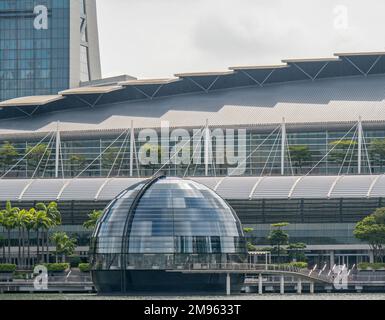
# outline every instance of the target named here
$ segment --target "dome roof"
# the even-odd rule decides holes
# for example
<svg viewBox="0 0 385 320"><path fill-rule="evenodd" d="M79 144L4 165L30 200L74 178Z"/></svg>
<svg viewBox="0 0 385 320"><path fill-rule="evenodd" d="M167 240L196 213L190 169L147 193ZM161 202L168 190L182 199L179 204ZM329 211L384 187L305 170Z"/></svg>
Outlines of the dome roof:
<svg viewBox="0 0 385 320"><path fill-rule="evenodd" d="M170 262L178 264L192 261L185 255L196 255L205 261L198 262L211 262L215 255L215 262L227 263L232 254L236 260L242 260L239 255L244 255L247 251L240 222L232 208L218 195L207 187L194 181L177 178L160 177L140 182L125 190L108 205L93 234L91 252L94 258L99 261L99 268L103 265L103 269L113 266L120 268L122 264L118 257L124 255L128 260L124 264L134 267L139 263L136 258L141 257L140 264L144 263L143 255L152 257L148 263L155 264L154 256L158 256L156 264L164 265Z"/></svg>

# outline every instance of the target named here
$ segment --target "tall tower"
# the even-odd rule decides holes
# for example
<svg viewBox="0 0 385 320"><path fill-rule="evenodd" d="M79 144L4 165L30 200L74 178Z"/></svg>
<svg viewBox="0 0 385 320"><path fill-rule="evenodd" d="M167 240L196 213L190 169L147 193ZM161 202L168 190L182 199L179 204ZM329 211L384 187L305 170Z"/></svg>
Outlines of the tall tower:
<svg viewBox="0 0 385 320"><path fill-rule="evenodd" d="M82 81L95 80L101 78L100 56L99 50L96 5L95 0L36 0L32 1L18 0L0 0L0 101L23 96L44 95L56 94L60 91L70 88L79 86Z"/></svg>

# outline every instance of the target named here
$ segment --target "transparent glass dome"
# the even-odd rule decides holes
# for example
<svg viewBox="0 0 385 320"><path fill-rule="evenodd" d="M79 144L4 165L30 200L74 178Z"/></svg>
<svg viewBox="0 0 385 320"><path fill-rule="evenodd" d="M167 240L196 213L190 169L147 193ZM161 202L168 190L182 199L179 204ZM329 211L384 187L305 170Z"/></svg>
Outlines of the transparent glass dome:
<svg viewBox="0 0 385 320"><path fill-rule="evenodd" d="M94 232L91 243L91 255L94 270L170 269L181 268L189 264L203 263L218 264L234 262L243 262L247 254L246 246L240 222L232 208L213 191L206 187L193 181L176 178L161 177L152 180L148 180L135 185L124 191L108 205Z"/></svg>

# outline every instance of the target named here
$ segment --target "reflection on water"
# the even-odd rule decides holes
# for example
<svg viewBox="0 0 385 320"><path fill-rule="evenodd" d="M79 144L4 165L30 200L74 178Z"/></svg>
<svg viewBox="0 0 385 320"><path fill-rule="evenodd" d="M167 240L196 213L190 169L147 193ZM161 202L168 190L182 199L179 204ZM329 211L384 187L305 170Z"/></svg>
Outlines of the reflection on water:
<svg viewBox="0 0 385 320"><path fill-rule="evenodd" d="M352 293L340 293L330 294L327 293L323 294L316 294L312 295L308 294L299 295L295 294L287 294L282 296L278 294L265 294L261 296L256 294L252 295L234 295L229 297L227 296L102 296L94 294L0 294L0 300L385 300L385 293L364 294Z"/></svg>

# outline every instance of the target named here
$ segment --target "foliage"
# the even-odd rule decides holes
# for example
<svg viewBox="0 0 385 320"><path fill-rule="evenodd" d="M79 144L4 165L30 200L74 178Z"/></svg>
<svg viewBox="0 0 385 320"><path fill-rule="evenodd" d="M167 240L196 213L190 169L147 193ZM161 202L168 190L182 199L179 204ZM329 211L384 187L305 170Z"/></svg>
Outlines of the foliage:
<svg viewBox="0 0 385 320"><path fill-rule="evenodd" d="M0 272L15 272L16 270L16 265L14 264L0 264Z"/></svg>
<svg viewBox="0 0 385 320"><path fill-rule="evenodd" d="M306 244L302 243L292 243L287 246L287 249L289 253L289 258L294 261L306 261L307 259L303 251L307 248Z"/></svg>
<svg viewBox="0 0 385 320"><path fill-rule="evenodd" d="M26 158L28 159L28 163L33 166L37 166L42 158L44 157L42 156L49 158L51 154L50 147L49 149L48 145L41 143L43 144L33 145L27 146L26 151L25 149Z"/></svg>
<svg viewBox="0 0 385 320"><path fill-rule="evenodd" d="M71 267L73 268L78 267L78 266L81 262L81 258L80 257L76 255L73 255L69 257L69 262Z"/></svg>
<svg viewBox="0 0 385 320"><path fill-rule="evenodd" d="M312 159L312 155L308 145L296 145L294 146L290 146L289 149L291 159L295 167L297 167L302 168L302 167L305 162L310 162Z"/></svg>
<svg viewBox="0 0 385 320"><path fill-rule="evenodd" d="M43 264L47 269L50 272L60 272L68 270L70 267L69 263L45 263L47 264Z"/></svg>
<svg viewBox="0 0 385 320"><path fill-rule="evenodd" d="M56 247L56 254L60 254L65 256L69 256L73 254L75 250L77 241L75 238L71 238L64 232L56 232L51 236L51 240L55 243Z"/></svg>
<svg viewBox="0 0 385 320"><path fill-rule="evenodd" d="M19 156L19 154L17 150L14 145L8 142L5 142L0 148L0 161L1 165L5 167L5 168L11 165Z"/></svg>
<svg viewBox="0 0 385 320"><path fill-rule="evenodd" d="M292 263L282 264L285 266L293 267L301 269L307 269L308 267L308 263L306 262L290 262Z"/></svg>
<svg viewBox="0 0 385 320"><path fill-rule="evenodd" d="M350 156L349 158L348 151L353 154L353 150L356 149L357 142L354 140L337 140L339 141L334 141L330 143L330 147L335 149L330 152L329 157L330 160L335 162L338 164L343 164L347 159L349 162Z"/></svg>
<svg viewBox="0 0 385 320"><path fill-rule="evenodd" d="M385 139L375 139L370 142L369 150L368 151L371 159L378 162L382 163L384 161L385 157Z"/></svg>
<svg viewBox="0 0 385 320"><path fill-rule="evenodd" d="M254 231L254 229L252 228L245 228L243 229L244 233L250 233Z"/></svg>
<svg viewBox="0 0 385 320"><path fill-rule="evenodd" d="M269 232L268 239L273 247L273 250L277 252L278 258L278 260L280 263L281 249L282 246L287 244L289 240L289 235L283 230L281 229L289 225L290 224L286 222L283 222L279 223L273 224L270 226L274 229Z"/></svg>
<svg viewBox="0 0 385 320"><path fill-rule="evenodd" d="M385 208L379 208L372 214L366 217L355 225L354 236L359 240L367 242L370 246L373 252L375 262L383 262L384 255L385 233Z"/></svg>
<svg viewBox="0 0 385 320"><path fill-rule="evenodd" d="M366 270L369 269L377 270L385 268L385 263L362 263L358 264L358 269Z"/></svg>
<svg viewBox="0 0 385 320"><path fill-rule="evenodd" d="M87 229L91 230L95 228L98 221L102 215L103 213L103 211L99 210L94 210L89 214L88 215L88 219L85 223L84 221L83 227Z"/></svg>
<svg viewBox="0 0 385 320"><path fill-rule="evenodd" d="M91 271L91 264L87 263L81 263L78 265L78 269L79 268L81 272L87 272Z"/></svg>

